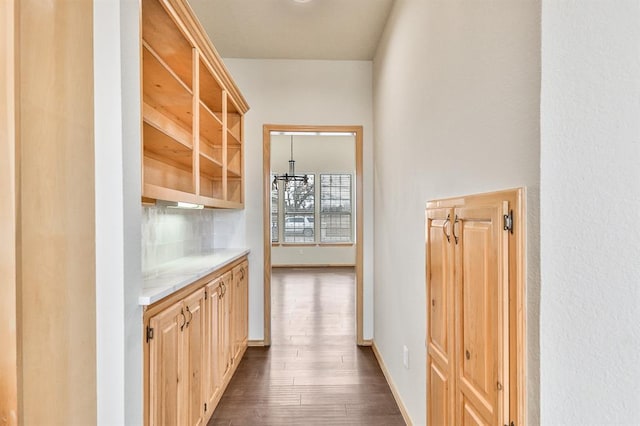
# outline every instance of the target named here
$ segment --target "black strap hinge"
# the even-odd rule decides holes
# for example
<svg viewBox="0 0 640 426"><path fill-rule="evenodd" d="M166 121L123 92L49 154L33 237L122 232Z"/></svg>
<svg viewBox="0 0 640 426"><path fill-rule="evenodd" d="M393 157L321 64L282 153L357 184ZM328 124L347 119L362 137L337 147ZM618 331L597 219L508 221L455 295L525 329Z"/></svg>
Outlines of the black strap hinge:
<svg viewBox="0 0 640 426"><path fill-rule="evenodd" d="M506 231L510 231L511 234L513 234L513 210L510 210L509 214L507 215L503 215L504 220L504 224L503 229ZM511 426L509 425L504 425L507 426Z"/></svg>

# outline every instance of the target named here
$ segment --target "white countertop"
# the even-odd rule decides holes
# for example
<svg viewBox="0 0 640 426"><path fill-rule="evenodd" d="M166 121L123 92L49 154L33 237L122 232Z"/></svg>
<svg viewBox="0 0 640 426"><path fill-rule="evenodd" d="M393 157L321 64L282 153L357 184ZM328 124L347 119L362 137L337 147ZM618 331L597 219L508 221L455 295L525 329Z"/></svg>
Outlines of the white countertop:
<svg viewBox="0 0 640 426"><path fill-rule="evenodd" d="M183 257L164 264L150 271L143 272L143 289L139 298L139 305L145 306L152 304L165 297L179 290L203 277L249 253L248 249L236 248L238 249L215 249L208 253L200 255Z"/></svg>

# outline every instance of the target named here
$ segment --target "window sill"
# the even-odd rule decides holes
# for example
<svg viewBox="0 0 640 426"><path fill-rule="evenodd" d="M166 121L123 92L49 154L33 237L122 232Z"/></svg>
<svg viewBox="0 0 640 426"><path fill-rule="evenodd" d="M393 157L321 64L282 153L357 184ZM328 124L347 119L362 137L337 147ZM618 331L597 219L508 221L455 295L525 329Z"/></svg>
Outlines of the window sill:
<svg viewBox="0 0 640 426"><path fill-rule="evenodd" d="M272 242L271 245L273 247L346 247L355 246L355 243L351 242L341 243L278 243Z"/></svg>

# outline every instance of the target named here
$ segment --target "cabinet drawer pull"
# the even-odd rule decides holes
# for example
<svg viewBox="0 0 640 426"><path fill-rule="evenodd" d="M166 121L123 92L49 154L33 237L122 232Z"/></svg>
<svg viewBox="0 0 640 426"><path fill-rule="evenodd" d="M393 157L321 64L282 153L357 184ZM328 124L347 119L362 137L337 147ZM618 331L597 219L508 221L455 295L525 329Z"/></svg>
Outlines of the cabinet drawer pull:
<svg viewBox="0 0 640 426"><path fill-rule="evenodd" d="M187 321L185 326L188 327L191 322L192 318L193 318L193 314L189 309L189 307L186 307L187 314L188 313L190 314L189 319Z"/></svg>
<svg viewBox="0 0 640 426"><path fill-rule="evenodd" d="M447 224L451 223L450 222L450 214L447 214L447 217L443 225L442 229L445 236L447 240L447 242L450 242L450 234L447 234L446 227L447 229Z"/></svg>
<svg viewBox="0 0 640 426"><path fill-rule="evenodd" d="M185 317L184 312L185 311L181 310L180 315L182 316L183 320L183 322L181 326L180 327L181 332L184 328L187 322L186 319L186 315Z"/></svg>
<svg viewBox="0 0 640 426"><path fill-rule="evenodd" d="M453 226L453 234L455 242L456 246L457 245L459 240L459 237L456 233L456 225L461 222L461 221L456 214Z"/></svg>

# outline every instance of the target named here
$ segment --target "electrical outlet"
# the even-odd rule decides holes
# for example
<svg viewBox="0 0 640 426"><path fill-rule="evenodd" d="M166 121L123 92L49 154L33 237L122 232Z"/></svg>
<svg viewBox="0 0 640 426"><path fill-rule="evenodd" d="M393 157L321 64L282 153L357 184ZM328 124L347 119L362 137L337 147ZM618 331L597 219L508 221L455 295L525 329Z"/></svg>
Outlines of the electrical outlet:
<svg viewBox="0 0 640 426"><path fill-rule="evenodd" d="M405 369L409 369L409 350L407 346L405 344L403 347L403 362Z"/></svg>

